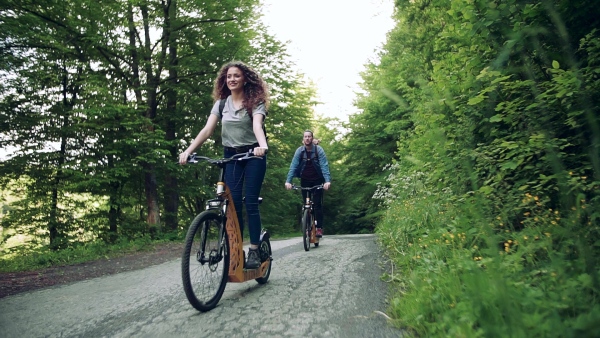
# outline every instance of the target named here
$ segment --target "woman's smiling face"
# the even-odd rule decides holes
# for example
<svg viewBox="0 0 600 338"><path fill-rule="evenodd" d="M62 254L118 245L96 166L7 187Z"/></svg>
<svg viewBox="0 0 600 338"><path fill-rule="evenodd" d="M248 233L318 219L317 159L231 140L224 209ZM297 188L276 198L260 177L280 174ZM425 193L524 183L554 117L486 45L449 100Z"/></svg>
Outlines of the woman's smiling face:
<svg viewBox="0 0 600 338"><path fill-rule="evenodd" d="M228 87L232 92L242 90L245 82L245 78L243 73L239 68L235 67L230 67L227 72L227 85Z"/></svg>

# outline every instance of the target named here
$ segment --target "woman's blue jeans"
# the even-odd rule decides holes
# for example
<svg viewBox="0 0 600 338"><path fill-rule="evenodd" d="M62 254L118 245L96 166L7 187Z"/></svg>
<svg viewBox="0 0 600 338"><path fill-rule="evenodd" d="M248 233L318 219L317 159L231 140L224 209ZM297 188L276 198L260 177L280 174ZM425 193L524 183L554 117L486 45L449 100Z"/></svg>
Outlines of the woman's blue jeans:
<svg viewBox="0 0 600 338"><path fill-rule="evenodd" d="M232 161L227 164L225 170L225 182L229 188L233 199L242 235L244 227L243 214L242 210L243 204L243 197L245 192L245 200L246 214L248 218L248 224L250 240L251 244L258 245L260 241L260 234L262 226L258 200L263 182L265 177L267 156L265 154L262 159L254 159L239 161ZM236 154L225 149L223 157L228 158Z"/></svg>

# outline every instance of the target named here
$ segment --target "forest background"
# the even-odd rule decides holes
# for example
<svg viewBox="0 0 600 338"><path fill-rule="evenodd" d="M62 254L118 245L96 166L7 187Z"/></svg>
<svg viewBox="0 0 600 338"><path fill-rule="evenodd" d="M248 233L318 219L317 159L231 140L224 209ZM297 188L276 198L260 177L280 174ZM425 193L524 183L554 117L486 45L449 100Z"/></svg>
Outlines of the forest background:
<svg viewBox="0 0 600 338"><path fill-rule="evenodd" d="M388 312L395 324L418 336L593 336L600 332L599 272L600 228L600 94L600 10L593 0L498 1L395 0L394 26L377 60L366 65L355 106L361 110L346 122L313 115L317 101L314 84L293 69L284 44L269 34L260 20L259 1L206 1L188 0L37 1L4 0L0 8L0 147L10 154L0 162L0 185L2 189L1 239L3 271L64 263L87 250L96 252L133 243L181 239L191 219L212 195L216 172L208 166L177 166L176 157L204 124L213 103L210 95L216 70L228 60L241 59L254 66L272 87L272 103L267 124L270 151L261 212L264 226L279 237L297 233L299 196L282 188L293 152L299 146L301 133L309 125L321 139L328 156L335 188L325 194L327 233L377 233L391 266L384 278L393 285ZM214 157L221 154L218 134L197 153Z"/></svg>

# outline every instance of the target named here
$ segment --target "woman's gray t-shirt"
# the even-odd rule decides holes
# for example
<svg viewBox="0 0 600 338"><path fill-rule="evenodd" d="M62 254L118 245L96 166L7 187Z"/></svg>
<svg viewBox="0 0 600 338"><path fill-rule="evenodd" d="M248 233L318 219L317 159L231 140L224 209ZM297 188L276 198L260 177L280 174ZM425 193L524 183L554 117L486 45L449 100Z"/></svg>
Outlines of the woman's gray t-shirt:
<svg viewBox="0 0 600 338"><path fill-rule="evenodd" d="M223 111L222 116L219 111L219 106L220 100L216 101L210 113L216 115L220 118L222 125L222 145L228 147L240 147L254 144L258 142L253 130L253 124L245 108L235 110L233 105L231 96L228 96ZM259 114L264 116L266 120L266 110L264 104L260 104L255 108L253 110L252 114Z"/></svg>

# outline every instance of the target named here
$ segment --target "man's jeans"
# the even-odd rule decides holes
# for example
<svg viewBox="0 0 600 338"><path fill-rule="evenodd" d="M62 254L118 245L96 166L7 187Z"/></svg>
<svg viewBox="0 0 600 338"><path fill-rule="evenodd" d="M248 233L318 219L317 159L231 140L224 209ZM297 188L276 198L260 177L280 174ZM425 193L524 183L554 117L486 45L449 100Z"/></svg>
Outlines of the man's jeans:
<svg viewBox="0 0 600 338"><path fill-rule="evenodd" d="M265 176L266 170L266 161L267 157L265 154L262 159L254 159L239 161L231 161L226 165L225 174L225 181L231 192L240 226L240 230L243 236L244 225L242 208L243 204L243 190L245 184L245 200L246 214L248 218L248 224L250 240L251 244L259 245L260 239L260 234L262 226L259 209L258 199ZM236 154L225 149L223 157L228 158Z"/></svg>

